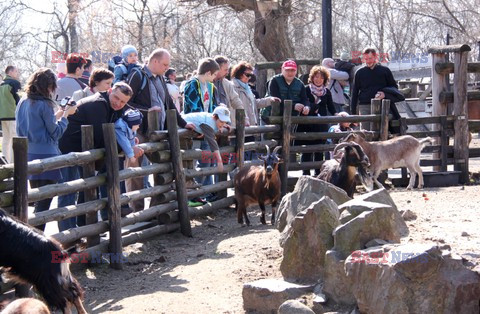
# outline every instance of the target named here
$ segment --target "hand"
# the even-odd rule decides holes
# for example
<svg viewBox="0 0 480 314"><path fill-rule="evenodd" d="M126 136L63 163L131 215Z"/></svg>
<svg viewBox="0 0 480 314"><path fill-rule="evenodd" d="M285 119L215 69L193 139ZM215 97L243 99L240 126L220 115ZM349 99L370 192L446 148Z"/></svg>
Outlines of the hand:
<svg viewBox="0 0 480 314"><path fill-rule="evenodd" d="M294 107L294 111L295 110L299 112L303 112L302 111L304 107L304 105L300 103L296 103Z"/></svg>
<svg viewBox="0 0 480 314"><path fill-rule="evenodd" d="M270 97L270 101L272 102L276 101L274 102L281 102L281 99L277 97Z"/></svg>
<svg viewBox="0 0 480 314"><path fill-rule="evenodd" d="M77 106L66 106L65 109L61 110L63 111L63 117L67 118L70 115L74 115L77 110Z"/></svg>
<svg viewBox="0 0 480 314"><path fill-rule="evenodd" d="M135 137L134 140L135 145L138 145L139 144L139 140L138 137Z"/></svg>
<svg viewBox="0 0 480 314"><path fill-rule="evenodd" d="M302 114L306 116L308 115L310 111L310 107L306 106L305 105L302 111Z"/></svg>
<svg viewBox="0 0 480 314"><path fill-rule="evenodd" d="M231 126L229 124L225 124L223 127L229 131L231 130Z"/></svg>
<svg viewBox="0 0 480 314"><path fill-rule="evenodd" d="M144 154L144 150L141 148L137 146L135 146L133 147L134 153L134 157L137 158L143 155Z"/></svg>
<svg viewBox="0 0 480 314"><path fill-rule="evenodd" d="M161 112L162 110L162 108L158 106L155 106L150 108L149 107L148 112L152 111Z"/></svg>
<svg viewBox="0 0 480 314"><path fill-rule="evenodd" d="M137 159L135 156L134 157L128 158L129 162L131 163L135 163Z"/></svg>
<svg viewBox="0 0 480 314"><path fill-rule="evenodd" d="M376 99L381 100L385 98L385 96L384 92L380 91L376 93L375 98Z"/></svg>
<svg viewBox="0 0 480 314"><path fill-rule="evenodd" d="M223 163L219 162L221 163L217 163L217 169L221 172L223 172L224 168Z"/></svg>
<svg viewBox="0 0 480 314"><path fill-rule="evenodd" d="M195 131L195 125L192 123L188 123L185 125L185 129L188 129L193 131L194 129Z"/></svg>

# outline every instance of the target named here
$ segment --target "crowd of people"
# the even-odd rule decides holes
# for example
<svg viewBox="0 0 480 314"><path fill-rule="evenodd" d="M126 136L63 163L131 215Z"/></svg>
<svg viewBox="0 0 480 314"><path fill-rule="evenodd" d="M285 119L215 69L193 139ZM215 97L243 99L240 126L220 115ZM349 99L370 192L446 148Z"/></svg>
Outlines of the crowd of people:
<svg viewBox="0 0 480 314"><path fill-rule="evenodd" d="M3 134L3 156L9 164L13 162L12 139L15 135L28 137L28 160L41 159L68 153L82 151L81 125L92 125L94 132L94 148L105 148L102 127L102 123L114 123L119 147L126 155L119 163L120 167L138 167L148 163L143 151L138 145L147 141L148 113L152 111L158 114L161 130L165 130L167 125L166 112L170 109L176 110L178 127L194 130L200 135L196 144L204 151L211 151L214 158L199 161L199 167L210 167L216 165L222 172L223 164L215 137L235 126L235 109L245 109L245 126L254 126L262 124L262 117L269 116L272 102L280 102L280 112L283 112L284 100L293 100L292 116L307 116L348 115L348 112L365 114L364 105L372 98L386 98L385 88L397 87L389 69L378 64L375 50L369 48L363 53L367 65L354 74L352 93L348 93L353 74L336 69L336 60L327 58L309 71L306 85L299 79L297 64L291 59L283 63L280 73L269 80L266 95L259 95L255 88L255 68L244 60L232 65L226 56L201 59L195 72L186 75L184 81L177 85L177 71L170 67L172 55L165 49L155 49L142 64L138 61L138 50L133 45L125 45L121 51L122 55L110 63L109 69L102 67L94 67L91 60L76 54L69 54L64 65L57 67L57 75L50 68L40 68L29 77L22 93L19 78L19 70L14 66L8 66L5 71L6 76L0 88L0 117ZM71 181L82 177L82 170L79 165L29 176L30 186L34 188L54 183ZM149 185L148 178L139 177L126 180L123 191L139 190ZM59 195L58 206L62 207L82 202L83 194ZM324 132L329 131L329 125L301 124L292 132ZM85 217L77 217L58 222L61 231L85 224ZM137 200L122 208L122 215L145 209L143 200ZM330 158L320 153L304 153L301 161L319 161ZM217 199L214 193L190 200L190 207ZM51 198L35 203L35 213L49 209ZM204 185L213 184L213 175L197 179ZM324 140L314 141L297 141L297 145L324 144ZM330 128L332 132L352 127L341 124ZM96 171L105 172L105 165L98 165ZM109 219L105 210L101 213L102 219ZM106 189L100 189L99 194L105 197ZM348 59L343 53L341 60ZM246 156L247 161L254 156ZM348 102L350 95L353 102ZM304 171L307 176L311 171ZM249 137L247 141L256 140Z"/></svg>

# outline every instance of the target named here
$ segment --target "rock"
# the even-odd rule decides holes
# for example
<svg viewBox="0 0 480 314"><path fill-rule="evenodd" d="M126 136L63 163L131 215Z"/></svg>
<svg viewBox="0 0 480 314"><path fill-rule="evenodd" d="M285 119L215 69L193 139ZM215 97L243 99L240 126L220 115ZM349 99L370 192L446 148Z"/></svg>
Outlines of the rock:
<svg viewBox="0 0 480 314"><path fill-rule="evenodd" d="M384 240L380 239L373 239L366 243L365 246L367 248L373 247L380 246L387 244L388 244L388 242Z"/></svg>
<svg viewBox="0 0 480 314"><path fill-rule="evenodd" d="M282 262L280 268L282 274L287 280L291 280L303 282L316 282L323 277L325 253L334 246L334 240L332 234L333 230L339 225L339 214L337 205L328 197L323 197L315 202L307 209L297 214L287 231L281 243L284 249Z"/></svg>
<svg viewBox="0 0 480 314"><path fill-rule="evenodd" d="M385 207L385 205L390 206L389 204L380 203L365 201L358 199L353 199L339 206L339 211L341 212L340 221L343 225L363 212Z"/></svg>
<svg viewBox="0 0 480 314"><path fill-rule="evenodd" d="M337 227L334 231L334 249L341 253L341 257L345 258L356 250L364 249L369 241L377 238L394 243L399 243L401 237L408 234L408 228L399 213L397 209L389 205L381 205L375 204L371 210L362 212L356 217L344 224Z"/></svg>
<svg viewBox="0 0 480 314"><path fill-rule="evenodd" d="M464 266L460 257L453 256L447 251L443 251L439 246L423 244L406 244L404 245L390 245L359 251L356 256L349 256L345 262L345 270L358 306L361 313L478 313L480 309L478 298L480 294L480 275Z"/></svg>
<svg viewBox="0 0 480 314"><path fill-rule="evenodd" d="M417 219L417 215L413 212L410 210L406 210L402 215L403 219L406 221L414 220Z"/></svg>
<svg viewBox="0 0 480 314"><path fill-rule="evenodd" d="M338 205L342 204L351 199L348 196L345 191L325 181L308 176L301 176L297 182L294 191L284 196L279 205L275 226L282 233L298 213L308 208L313 203L325 196L327 196L331 199Z"/></svg>
<svg viewBox="0 0 480 314"><path fill-rule="evenodd" d="M244 306L245 311L256 311L256 313L269 313L276 312L285 301L297 298L307 293L312 293L314 286L312 285L300 285L288 282L278 279L262 279L257 281L244 284L242 293Z"/></svg>
<svg viewBox="0 0 480 314"><path fill-rule="evenodd" d="M332 250L328 250L325 255L325 268L323 292L325 293L328 298L332 299L335 303L349 305L355 305L356 301L353 294L351 290L351 286L345 272L344 268L344 264L345 260L340 258L340 253Z"/></svg>
<svg viewBox="0 0 480 314"><path fill-rule="evenodd" d="M288 300L281 304L281 305L278 309L278 314L316 314L310 308L299 301L295 300Z"/></svg>
<svg viewBox="0 0 480 314"><path fill-rule="evenodd" d="M374 190L368 193L360 195L355 199L361 201L365 201L383 204L389 205L391 206L398 211L396 205L388 192L388 191L383 188L375 190Z"/></svg>
<svg viewBox="0 0 480 314"><path fill-rule="evenodd" d="M471 236L466 232L465 231L461 233L461 236L466 237Z"/></svg>

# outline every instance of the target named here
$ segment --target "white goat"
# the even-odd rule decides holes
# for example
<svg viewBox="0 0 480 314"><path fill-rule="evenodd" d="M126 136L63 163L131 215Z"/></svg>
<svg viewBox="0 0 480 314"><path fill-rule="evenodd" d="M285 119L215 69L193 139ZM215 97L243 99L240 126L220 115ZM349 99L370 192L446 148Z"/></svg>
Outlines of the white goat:
<svg viewBox="0 0 480 314"><path fill-rule="evenodd" d="M415 183L416 173L419 177L418 184L419 189L423 188L424 183L422 170L420 166L420 156L422 149L426 146L428 142L433 143L433 139L429 137L419 140L409 135L400 136L389 140L376 142L368 142L359 134L350 133L344 140L344 142L354 142L360 145L365 153L368 157L370 162L370 172L375 183L381 188L383 186L377 179L382 170L385 170L390 168L405 167L410 171L410 180L407 189L412 189Z"/></svg>

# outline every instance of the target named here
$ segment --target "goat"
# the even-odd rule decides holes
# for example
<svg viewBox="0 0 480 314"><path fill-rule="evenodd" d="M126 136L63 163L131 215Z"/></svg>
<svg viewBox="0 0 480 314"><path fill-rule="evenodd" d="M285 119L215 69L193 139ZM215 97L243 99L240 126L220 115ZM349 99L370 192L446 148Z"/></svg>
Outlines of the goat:
<svg viewBox="0 0 480 314"><path fill-rule="evenodd" d="M369 176L366 169L369 165L369 160L360 145L353 143L340 143L335 148L333 154L335 157L340 149L344 149L345 151L340 161L334 159L326 161L323 163L317 178L333 184L334 185L344 190L349 197L353 198L353 195L356 189L356 183L355 176L358 170L362 183L367 187Z"/></svg>
<svg viewBox="0 0 480 314"><path fill-rule="evenodd" d="M69 264L65 262L56 263L51 260L54 253L59 252L65 253L58 242L48 238L32 227L9 216L0 208L0 267L4 267L8 272L8 274L19 280L33 285L49 306L63 311L63 313L71 313L71 304L74 304L78 312L82 314L87 313L83 306L82 302L84 291L78 282L72 275L69 269Z"/></svg>
<svg viewBox="0 0 480 314"><path fill-rule="evenodd" d="M407 189L412 189L415 183L417 173L419 178L418 183L418 189L423 188L424 183L422 170L420 166L420 156L422 149L426 146L428 142L433 143L433 139L429 137L419 140L410 135L406 135L393 138L389 140L378 142L367 142L361 135L350 133L342 142L354 142L360 145L365 153L368 157L370 162L370 172L373 180L380 188L382 185L377 179L382 170L386 170L390 168L403 167L407 167L410 173L410 180Z"/></svg>
<svg viewBox="0 0 480 314"><path fill-rule="evenodd" d="M278 146L274 150L270 155L270 148L266 146L267 152L266 156L258 157L264 161L264 165L246 165L236 174L234 180L235 192L235 196L237 203L237 213L238 223L243 224L243 217L248 227L250 223L246 212L248 205L257 204L260 206L262 213L260 220L262 224L266 224L265 215L265 204L272 204L272 212L271 223L273 224L275 220L275 213L277 204L281 196L281 183L278 166L281 161L276 152L282 147Z"/></svg>

